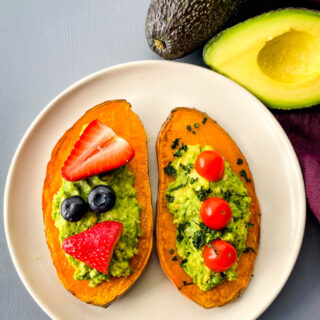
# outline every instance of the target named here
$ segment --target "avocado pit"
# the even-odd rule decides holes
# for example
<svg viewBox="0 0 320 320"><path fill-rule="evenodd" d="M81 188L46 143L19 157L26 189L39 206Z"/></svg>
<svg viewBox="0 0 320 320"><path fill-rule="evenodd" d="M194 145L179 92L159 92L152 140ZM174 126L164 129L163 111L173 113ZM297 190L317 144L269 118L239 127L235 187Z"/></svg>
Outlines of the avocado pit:
<svg viewBox="0 0 320 320"><path fill-rule="evenodd" d="M284 83L298 83L307 81L315 77L320 74L320 45L318 40L315 36L308 32L291 29L291 30L281 34L266 42L257 57L257 63L263 73L274 80Z"/></svg>

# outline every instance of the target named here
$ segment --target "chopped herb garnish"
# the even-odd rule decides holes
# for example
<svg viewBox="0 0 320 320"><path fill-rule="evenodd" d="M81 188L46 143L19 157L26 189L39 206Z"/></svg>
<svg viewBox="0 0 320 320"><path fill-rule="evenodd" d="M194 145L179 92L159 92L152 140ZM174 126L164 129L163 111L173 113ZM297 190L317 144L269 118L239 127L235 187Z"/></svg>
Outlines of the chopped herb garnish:
<svg viewBox="0 0 320 320"><path fill-rule="evenodd" d="M233 201L235 205L239 208L241 208L241 205L239 200L235 200Z"/></svg>
<svg viewBox="0 0 320 320"><path fill-rule="evenodd" d="M172 143L171 148L174 149L179 145L179 140L182 138L176 138Z"/></svg>
<svg viewBox="0 0 320 320"><path fill-rule="evenodd" d="M187 125L186 129L189 131L193 130L192 129L191 125Z"/></svg>
<svg viewBox="0 0 320 320"><path fill-rule="evenodd" d="M180 167L185 171L186 171L187 174L190 173L191 169L188 165L188 167L180 163Z"/></svg>
<svg viewBox="0 0 320 320"><path fill-rule="evenodd" d="M183 235L186 225L187 224L179 224L177 228L177 234L176 239L179 243L180 242L184 239L184 233Z"/></svg>
<svg viewBox="0 0 320 320"><path fill-rule="evenodd" d="M181 265L182 269L187 261L187 259L183 259L180 263L180 267Z"/></svg>
<svg viewBox="0 0 320 320"><path fill-rule="evenodd" d="M173 155L176 157L182 157L182 154L180 149L176 151Z"/></svg>
<svg viewBox="0 0 320 320"><path fill-rule="evenodd" d="M245 170L244 169L240 171L240 176L242 176L245 180L247 182L251 182L251 179L249 179Z"/></svg>
<svg viewBox="0 0 320 320"><path fill-rule="evenodd" d="M175 261L179 260L178 259L178 258L179 257L175 256L170 260Z"/></svg>
<svg viewBox="0 0 320 320"><path fill-rule="evenodd" d="M204 117L202 121L202 122L204 125L207 121L207 117Z"/></svg>
<svg viewBox="0 0 320 320"><path fill-rule="evenodd" d="M181 184L177 186L172 188L172 189L169 190L169 192L172 192L184 187L186 185Z"/></svg>
<svg viewBox="0 0 320 320"><path fill-rule="evenodd" d="M202 188L198 191L195 191L196 194L199 200L202 201L206 200L206 199L211 192L212 192L211 189L205 190L204 191L203 186L200 187Z"/></svg>
<svg viewBox="0 0 320 320"><path fill-rule="evenodd" d="M193 184L198 181L198 177L195 178L191 177L190 182L190 184Z"/></svg>
<svg viewBox="0 0 320 320"><path fill-rule="evenodd" d="M196 134L196 132L194 131L191 132L194 134Z"/></svg>
<svg viewBox="0 0 320 320"><path fill-rule="evenodd" d="M194 127L197 128L201 125L198 123L194 123Z"/></svg>
<svg viewBox="0 0 320 320"><path fill-rule="evenodd" d="M193 282L189 282L189 284L187 281L183 281L183 285L186 286L193 284Z"/></svg>
<svg viewBox="0 0 320 320"><path fill-rule="evenodd" d="M166 194L167 201L171 203L174 202L175 199L176 198L168 194Z"/></svg>
<svg viewBox="0 0 320 320"><path fill-rule="evenodd" d="M249 222L247 224L250 228L254 228L254 224L253 224Z"/></svg>
<svg viewBox="0 0 320 320"><path fill-rule="evenodd" d="M181 157L182 155L182 151L186 152L187 150L187 144L186 146L183 142L182 145L173 155L176 157Z"/></svg>
<svg viewBox="0 0 320 320"><path fill-rule="evenodd" d="M169 251L170 254L173 254L174 253L174 249L172 247Z"/></svg>
<svg viewBox="0 0 320 320"><path fill-rule="evenodd" d="M186 223L179 224L177 228L177 234L176 238L178 242L181 242L184 238L184 231L187 226L190 226L190 222L184 222Z"/></svg>
<svg viewBox="0 0 320 320"><path fill-rule="evenodd" d="M179 243L180 242L184 239L184 236L182 234L178 233L176 237L176 239Z"/></svg>
<svg viewBox="0 0 320 320"><path fill-rule="evenodd" d="M171 162L169 162L169 163L164 169L165 173L169 176L172 175L176 175L176 170L171 164Z"/></svg>
<svg viewBox="0 0 320 320"><path fill-rule="evenodd" d="M247 253L251 251L254 253L256 253L254 249L251 247L246 247L243 252L243 253Z"/></svg>
<svg viewBox="0 0 320 320"><path fill-rule="evenodd" d="M224 191L222 196L225 201L229 202L231 198L232 194L230 191L231 190L226 190L225 193Z"/></svg>
<svg viewBox="0 0 320 320"><path fill-rule="evenodd" d="M200 249L205 243L205 233L203 231L199 230L194 233L192 241L193 245L196 249Z"/></svg>
<svg viewBox="0 0 320 320"><path fill-rule="evenodd" d="M239 165L243 164L243 160L240 158L237 159L237 164Z"/></svg>

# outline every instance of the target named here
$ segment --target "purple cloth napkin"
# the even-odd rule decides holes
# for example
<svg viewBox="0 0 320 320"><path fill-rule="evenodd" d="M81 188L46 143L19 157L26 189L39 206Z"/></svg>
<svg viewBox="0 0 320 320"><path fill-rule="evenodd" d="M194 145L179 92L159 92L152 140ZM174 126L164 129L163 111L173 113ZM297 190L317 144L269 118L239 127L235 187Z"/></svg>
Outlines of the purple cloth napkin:
<svg viewBox="0 0 320 320"><path fill-rule="evenodd" d="M304 178L307 197L310 208L320 223L320 105L311 108L285 111L271 110L287 134L294 148L300 163Z"/></svg>

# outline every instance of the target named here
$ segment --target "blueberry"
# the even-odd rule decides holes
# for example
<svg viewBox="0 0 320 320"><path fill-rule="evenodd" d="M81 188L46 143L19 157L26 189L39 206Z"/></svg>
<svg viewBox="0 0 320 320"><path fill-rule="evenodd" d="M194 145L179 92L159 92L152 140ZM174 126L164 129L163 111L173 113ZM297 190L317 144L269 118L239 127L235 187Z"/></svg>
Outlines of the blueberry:
<svg viewBox="0 0 320 320"><path fill-rule="evenodd" d="M69 197L64 200L63 201L61 205L61 214L64 219L70 222L72 222L79 221L88 210L88 206L84 199L79 196L71 196L73 197Z"/></svg>
<svg viewBox="0 0 320 320"><path fill-rule="evenodd" d="M116 199L116 195L114 191L111 187L104 185L98 185L93 188L90 192L88 196L88 200L89 208L93 211L97 213L100 213L105 212L109 210L114 206Z"/></svg>

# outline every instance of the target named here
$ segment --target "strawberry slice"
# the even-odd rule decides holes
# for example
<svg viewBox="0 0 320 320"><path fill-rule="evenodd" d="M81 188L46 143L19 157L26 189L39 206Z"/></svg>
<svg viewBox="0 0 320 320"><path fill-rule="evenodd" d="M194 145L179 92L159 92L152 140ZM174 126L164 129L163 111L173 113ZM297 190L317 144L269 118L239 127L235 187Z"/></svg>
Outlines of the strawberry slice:
<svg viewBox="0 0 320 320"><path fill-rule="evenodd" d="M62 244L62 248L66 253L83 262L87 265L103 273L108 274L108 267L112 257L114 248L120 238L123 228L122 223L114 221L106 221L97 224L83 232L74 235L64 240Z"/></svg>
<svg viewBox="0 0 320 320"><path fill-rule="evenodd" d="M74 146L74 147L64 164L62 170L62 174L65 179L69 181L73 181L83 179L96 174L115 169L129 162L134 156L135 152L132 146L124 139L116 135L113 130L98 120L93 120L86 128Z"/></svg>

